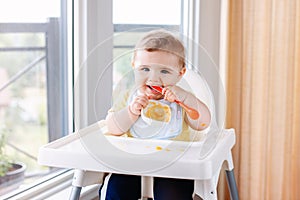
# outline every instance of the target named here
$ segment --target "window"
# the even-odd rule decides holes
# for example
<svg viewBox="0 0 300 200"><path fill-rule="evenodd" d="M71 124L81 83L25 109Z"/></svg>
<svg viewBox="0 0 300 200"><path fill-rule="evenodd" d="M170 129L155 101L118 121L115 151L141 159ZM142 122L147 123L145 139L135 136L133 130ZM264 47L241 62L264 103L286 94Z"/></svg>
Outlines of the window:
<svg viewBox="0 0 300 200"><path fill-rule="evenodd" d="M68 68L67 51L67 24L65 23L67 14L67 9L65 1L53 0L42 1L36 0L13 0L1 2L0 13L0 112L1 132L5 132L6 138L5 152L12 162L21 163L25 164L26 168L25 173L25 179L20 178L20 185L5 187L0 185L0 196L10 191L8 188L16 189L19 187L23 188L34 183L40 177L53 172L56 169L40 166L37 162L38 151L39 147L49 142L59 138L67 134L72 130L71 114L72 98L68 86L71 79L69 75L71 68Z"/></svg>

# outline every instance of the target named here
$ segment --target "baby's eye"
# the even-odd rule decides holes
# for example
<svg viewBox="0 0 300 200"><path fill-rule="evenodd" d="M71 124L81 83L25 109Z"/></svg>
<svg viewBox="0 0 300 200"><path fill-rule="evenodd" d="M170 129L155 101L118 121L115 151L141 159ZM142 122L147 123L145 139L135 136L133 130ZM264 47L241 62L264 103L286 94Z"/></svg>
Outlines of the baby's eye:
<svg viewBox="0 0 300 200"><path fill-rule="evenodd" d="M147 72L151 70L148 68L148 67L144 67L139 70L143 71Z"/></svg>
<svg viewBox="0 0 300 200"><path fill-rule="evenodd" d="M169 74L170 72L167 70L161 70L161 73L165 74Z"/></svg>

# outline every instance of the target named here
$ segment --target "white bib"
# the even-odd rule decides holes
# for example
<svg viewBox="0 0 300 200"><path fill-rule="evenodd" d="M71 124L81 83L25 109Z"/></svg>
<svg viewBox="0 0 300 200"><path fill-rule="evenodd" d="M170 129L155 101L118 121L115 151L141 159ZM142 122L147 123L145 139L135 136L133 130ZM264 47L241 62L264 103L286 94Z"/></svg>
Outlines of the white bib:
<svg viewBox="0 0 300 200"><path fill-rule="evenodd" d="M153 123L149 124L140 117L138 119L131 127L130 132L133 137L147 139L166 139L173 138L180 134L182 131L182 125L183 121L182 116L182 109L178 104L173 102L173 103L167 101L163 99L159 100L156 100L161 102L168 105L170 107L171 111L171 117L169 122ZM130 99L129 97L129 102L132 100L135 95L132 95ZM155 101L155 100L151 100L151 101Z"/></svg>

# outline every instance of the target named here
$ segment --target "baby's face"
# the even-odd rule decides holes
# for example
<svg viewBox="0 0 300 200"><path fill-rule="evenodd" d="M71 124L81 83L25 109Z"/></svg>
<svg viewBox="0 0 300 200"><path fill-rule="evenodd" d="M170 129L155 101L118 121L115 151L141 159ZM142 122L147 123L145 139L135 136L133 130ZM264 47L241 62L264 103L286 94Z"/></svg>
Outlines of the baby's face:
<svg viewBox="0 0 300 200"><path fill-rule="evenodd" d="M158 92L150 87L154 85L163 87L175 85L181 78L185 72L185 68L181 67L179 62L179 58L175 55L167 52L160 51L149 52L142 50L136 52L135 57L133 64L135 77L135 81L139 91L147 95L151 99L161 99L163 96Z"/></svg>

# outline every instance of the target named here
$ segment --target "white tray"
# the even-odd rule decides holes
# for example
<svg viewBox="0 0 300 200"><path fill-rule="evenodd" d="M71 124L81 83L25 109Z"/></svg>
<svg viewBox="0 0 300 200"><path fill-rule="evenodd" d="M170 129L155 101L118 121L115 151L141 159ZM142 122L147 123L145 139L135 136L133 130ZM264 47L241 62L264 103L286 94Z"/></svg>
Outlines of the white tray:
<svg viewBox="0 0 300 200"><path fill-rule="evenodd" d="M167 177L201 180L210 179L218 174L223 162L231 157L231 149L235 142L235 135L233 129L228 129L222 130L221 136L217 142L217 144L210 154L203 159L199 159L199 157L203 141L195 142L185 142L165 140L141 139L121 137L105 135L106 131L106 125L102 121L83 129L41 147L39 151L38 160L39 164L54 167L79 169L88 171L105 172L140 175L146 176Z"/></svg>

